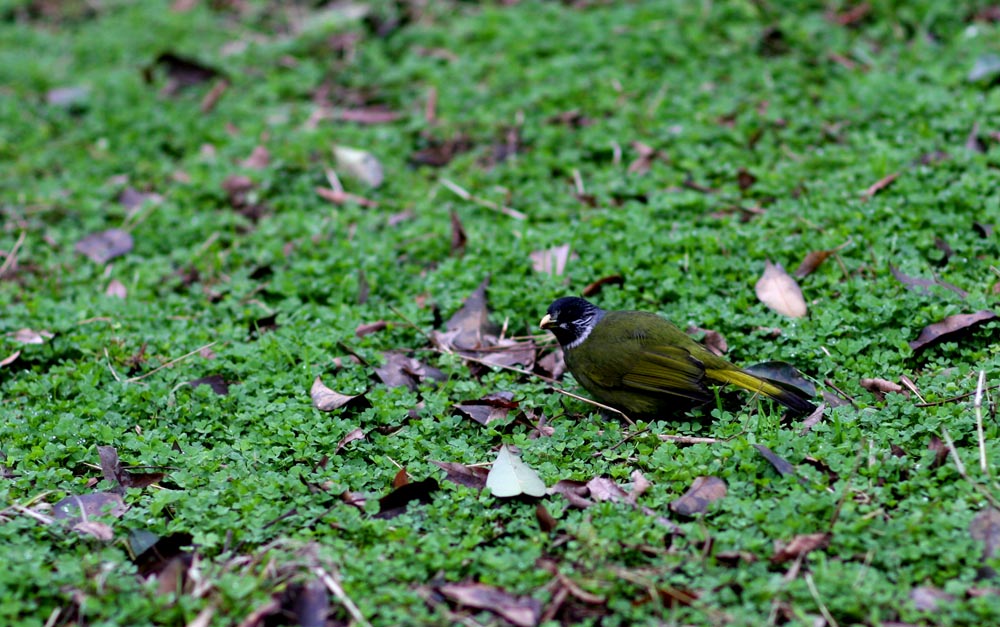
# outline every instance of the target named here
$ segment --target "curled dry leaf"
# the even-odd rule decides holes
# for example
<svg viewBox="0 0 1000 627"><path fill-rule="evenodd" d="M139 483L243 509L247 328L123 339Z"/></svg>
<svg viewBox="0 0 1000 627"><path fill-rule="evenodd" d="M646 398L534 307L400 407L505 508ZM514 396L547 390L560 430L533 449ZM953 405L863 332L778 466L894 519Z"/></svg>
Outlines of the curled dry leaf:
<svg viewBox="0 0 1000 627"><path fill-rule="evenodd" d="M27 328L23 328L9 335L14 341L23 344L42 344L47 340L53 338L54 334L46 330L37 331Z"/></svg>
<svg viewBox="0 0 1000 627"><path fill-rule="evenodd" d="M871 392L880 400L884 399L885 393L900 393L904 392L904 388L897 383L880 378L862 378L860 382L861 387Z"/></svg>
<svg viewBox="0 0 1000 627"><path fill-rule="evenodd" d="M322 383L321 379L318 375L313 382L310 392L314 408L324 412L331 411L343 407L347 405L356 399L364 399L364 393L356 395L346 395L335 391Z"/></svg>
<svg viewBox="0 0 1000 627"><path fill-rule="evenodd" d="M787 545L779 545L769 560L773 563L778 564L793 560L812 551L824 548L829 545L832 535L829 533L815 533L811 534L804 534L795 536Z"/></svg>
<svg viewBox="0 0 1000 627"><path fill-rule="evenodd" d="M254 148L249 156L243 161L242 165L248 169L261 170L267 168L270 162L270 153L266 147L258 145Z"/></svg>
<svg viewBox="0 0 1000 627"><path fill-rule="evenodd" d="M515 410L520 406L513 398L513 393L506 391L489 394L479 399L456 404L454 407L460 415L470 418L480 424L485 425L493 421L506 418L511 410Z"/></svg>
<svg viewBox="0 0 1000 627"><path fill-rule="evenodd" d="M1000 511L992 507L987 507L981 511L974 517L969 526L969 533L973 539L983 543L983 560L994 558L1000 545Z"/></svg>
<svg viewBox="0 0 1000 627"><path fill-rule="evenodd" d="M888 175L877 181L870 186L863 192L862 197L863 200L867 200L873 197L880 192L888 188L898 177L900 173L896 172Z"/></svg>
<svg viewBox="0 0 1000 627"><path fill-rule="evenodd" d="M4 367L9 365L18 359L22 351L19 350L12 353L6 357L0 360L0 367Z"/></svg>
<svg viewBox="0 0 1000 627"><path fill-rule="evenodd" d="M131 234L121 229L111 229L88 235L75 244L75 251L82 254L98 264L104 264L113 259L129 252L133 249L134 241Z"/></svg>
<svg viewBox="0 0 1000 627"><path fill-rule="evenodd" d="M582 290L581 295L584 297L591 297L601 292L604 286L609 285L623 285L625 281L621 275L616 274L603 277L596 280L589 284Z"/></svg>
<svg viewBox="0 0 1000 627"><path fill-rule="evenodd" d="M916 340L909 342L909 346L913 351L918 352L939 342L958 339L984 323L997 317L993 311L983 310L969 314L960 314L949 316L938 322L928 325L921 331Z"/></svg>
<svg viewBox="0 0 1000 627"><path fill-rule="evenodd" d="M712 476L699 476L692 483L689 489L680 497L670 503L670 509L681 516L693 516L704 512L712 502L722 499L727 494L727 485L722 479Z"/></svg>
<svg viewBox="0 0 1000 627"><path fill-rule="evenodd" d="M78 523L73 526L73 530L83 534L92 536L99 540L107 542L113 540L114 536L113 531L110 526L105 523L97 521L86 520Z"/></svg>
<svg viewBox="0 0 1000 627"><path fill-rule="evenodd" d="M405 386L411 389L415 390L421 382L426 380L437 381L443 381L447 378L442 371L401 353L391 351L384 353L386 360L381 366L375 368L376 375L389 387L396 387Z"/></svg>
<svg viewBox="0 0 1000 627"><path fill-rule="evenodd" d="M765 459L771 463L778 473L784 476L795 475L795 467L789 462L775 453L767 446L755 443L754 447Z"/></svg>
<svg viewBox="0 0 1000 627"><path fill-rule="evenodd" d="M380 320L373 322L360 324L355 330L355 334L357 337L361 337L381 331L388 327L388 322L384 320Z"/></svg>
<svg viewBox="0 0 1000 627"><path fill-rule="evenodd" d="M795 278L804 278L813 272L830 256L834 254L835 250L820 250L809 252L794 272Z"/></svg>
<svg viewBox="0 0 1000 627"><path fill-rule="evenodd" d="M444 584L437 589L445 597L461 605L489 611L495 613L518 627L533 627L538 624L541 616L542 606L541 602L531 597L518 597L498 588L479 583Z"/></svg>
<svg viewBox="0 0 1000 627"><path fill-rule="evenodd" d="M340 171L372 188L380 186L385 178L382 165L376 157L369 152L345 146L334 146L333 151L337 166Z"/></svg>
<svg viewBox="0 0 1000 627"><path fill-rule="evenodd" d="M451 230L451 251L453 255L460 256L464 254L468 239L458 213L454 209L450 212Z"/></svg>
<svg viewBox="0 0 1000 627"><path fill-rule="evenodd" d="M343 437L338 443L334 452L335 455L341 451L348 443L358 440L366 439L365 432L360 428L355 428Z"/></svg>
<svg viewBox="0 0 1000 627"><path fill-rule="evenodd" d="M489 471L487 468L475 466L471 467L455 462L447 462L431 461L431 463L446 471L447 474L446 479L456 484L480 490L486 487L486 482Z"/></svg>
<svg viewBox="0 0 1000 627"><path fill-rule="evenodd" d="M558 276L563 276L570 254L570 248L569 244L564 244L547 249L534 251L530 255L533 267L536 272Z"/></svg>
<svg viewBox="0 0 1000 627"><path fill-rule="evenodd" d="M418 482L408 483L397 488L379 500L379 511L375 517L382 519L389 519L394 518L404 513L407 507L411 502L428 503L432 500L432 494L438 490L439 484L435 479L429 478Z"/></svg>
<svg viewBox="0 0 1000 627"><path fill-rule="evenodd" d="M690 335L696 336L702 333L701 343L711 352L719 356L724 356L728 349L728 344L724 337L719 332L694 326L690 326L685 331Z"/></svg>
<svg viewBox="0 0 1000 627"><path fill-rule="evenodd" d="M775 312L790 317L804 317L807 313L806 303L799 286L780 264L774 264L767 260L764 273L755 286L756 295L760 301Z"/></svg>

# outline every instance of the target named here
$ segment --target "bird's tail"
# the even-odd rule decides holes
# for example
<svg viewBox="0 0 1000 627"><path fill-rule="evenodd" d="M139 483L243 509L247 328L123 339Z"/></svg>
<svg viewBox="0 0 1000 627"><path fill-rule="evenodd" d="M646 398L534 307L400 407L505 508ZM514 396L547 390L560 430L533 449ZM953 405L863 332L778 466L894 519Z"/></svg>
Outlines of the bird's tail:
<svg viewBox="0 0 1000 627"><path fill-rule="evenodd" d="M815 405L807 399L806 393L790 385L764 378L736 369L706 369L706 378L717 381L738 386L752 392L764 395L777 401L786 407L798 413L810 413L816 409Z"/></svg>

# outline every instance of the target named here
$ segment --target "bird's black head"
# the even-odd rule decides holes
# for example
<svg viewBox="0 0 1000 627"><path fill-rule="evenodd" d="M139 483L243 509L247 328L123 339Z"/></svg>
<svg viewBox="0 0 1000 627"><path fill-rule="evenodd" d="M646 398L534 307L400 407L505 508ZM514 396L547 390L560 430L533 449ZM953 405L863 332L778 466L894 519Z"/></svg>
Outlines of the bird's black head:
<svg viewBox="0 0 1000 627"><path fill-rule="evenodd" d="M564 297L556 300L550 305L540 324L541 328L551 331L563 348L568 349L574 348L583 342L597 323L603 316L605 312L585 299L576 297Z"/></svg>

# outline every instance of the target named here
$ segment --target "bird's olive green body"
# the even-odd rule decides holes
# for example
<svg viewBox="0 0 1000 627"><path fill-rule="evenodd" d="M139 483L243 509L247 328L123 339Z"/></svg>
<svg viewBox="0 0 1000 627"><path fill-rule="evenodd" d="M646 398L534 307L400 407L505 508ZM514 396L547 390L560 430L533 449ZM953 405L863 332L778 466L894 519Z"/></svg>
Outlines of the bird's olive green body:
<svg viewBox="0 0 1000 627"><path fill-rule="evenodd" d="M666 319L651 313L635 311L611 311L604 314L581 343L565 350L565 360L568 368L580 384L599 401L623 411L630 416L658 416L675 413L712 399L708 384L733 384L773 398L794 409L806 412L812 405L790 391L742 370L726 360L714 354Z"/></svg>

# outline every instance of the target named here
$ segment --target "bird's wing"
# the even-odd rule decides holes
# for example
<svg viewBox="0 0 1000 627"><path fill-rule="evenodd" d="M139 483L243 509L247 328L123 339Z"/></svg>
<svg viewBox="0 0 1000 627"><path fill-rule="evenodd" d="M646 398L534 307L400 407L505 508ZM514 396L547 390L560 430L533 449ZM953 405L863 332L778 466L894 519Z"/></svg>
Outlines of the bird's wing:
<svg viewBox="0 0 1000 627"><path fill-rule="evenodd" d="M705 368L703 363L691 355L689 351L682 347L663 345L646 346L632 367L622 378L622 385L643 391L670 394L707 402L713 397L703 383Z"/></svg>

